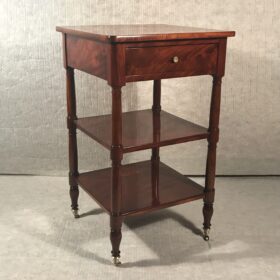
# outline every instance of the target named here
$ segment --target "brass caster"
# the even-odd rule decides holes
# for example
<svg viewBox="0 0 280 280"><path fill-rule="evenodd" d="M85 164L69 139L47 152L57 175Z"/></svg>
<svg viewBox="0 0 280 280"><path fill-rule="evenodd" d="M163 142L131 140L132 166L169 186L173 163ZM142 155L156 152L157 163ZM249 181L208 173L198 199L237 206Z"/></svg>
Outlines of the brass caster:
<svg viewBox="0 0 280 280"><path fill-rule="evenodd" d="M204 229L203 232L203 238L205 241L209 241L209 235L210 229Z"/></svg>
<svg viewBox="0 0 280 280"><path fill-rule="evenodd" d="M74 218L79 218L80 217L78 211L78 209L74 210L76 209L72 209L72 212L74 216Z"/></svg>
<svg viewBox="0 0 280 280"><path fill-rule="evenodd" d="M115 266L117 266L121 265L120 257L112 257L112 261Z"/></svg>

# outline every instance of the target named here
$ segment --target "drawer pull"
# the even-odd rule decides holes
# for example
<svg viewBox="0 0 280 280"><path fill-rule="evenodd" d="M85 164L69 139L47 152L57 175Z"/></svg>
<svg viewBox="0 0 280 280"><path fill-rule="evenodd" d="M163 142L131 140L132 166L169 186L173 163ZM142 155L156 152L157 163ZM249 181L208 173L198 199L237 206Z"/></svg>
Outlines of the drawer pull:
<svg viewBox="0 0 280 280"><path fill-rule="evenodd" d="M178 63L179 61L179 60L178 56L174 56L172 60L174 64L175 63Z"/></svg>

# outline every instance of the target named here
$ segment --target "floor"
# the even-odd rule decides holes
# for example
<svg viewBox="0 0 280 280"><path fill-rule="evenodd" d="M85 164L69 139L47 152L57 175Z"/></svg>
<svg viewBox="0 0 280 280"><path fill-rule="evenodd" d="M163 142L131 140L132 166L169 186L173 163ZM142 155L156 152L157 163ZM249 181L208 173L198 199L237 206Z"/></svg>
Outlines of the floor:
<svg viewBox="0 0 280 280"><path fill-rule="evenodd" d="M115 268L110 262L109 221L108 216L81 190L80 198L81 218L75 220L70 212L66 177L13 176L0 176L0 279L7 280L18 279L22 280L63 279L101 280L112 279L159 279L163 280L168 279L208 279L238 280L245 279L280 279L280 177L259 178L217 178L215 209L212 223L213 225L209 243L201 238L202 206L201 200L145 215L127 219L123 228L123 236L121 247L123 265ZM202 179L196 179L199 183Z"/></svg>

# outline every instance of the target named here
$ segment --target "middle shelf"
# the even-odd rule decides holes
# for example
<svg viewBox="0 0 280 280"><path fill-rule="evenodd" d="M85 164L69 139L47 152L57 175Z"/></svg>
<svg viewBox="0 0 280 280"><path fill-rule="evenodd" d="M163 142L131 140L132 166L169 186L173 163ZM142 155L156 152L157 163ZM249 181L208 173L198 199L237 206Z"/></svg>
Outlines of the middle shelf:
<svg viewBox="0 0 280 280"><path fill-rule="evenodd" d="M149 110L144 110L128 112L122 114L122 136L123 152L125 153L152 148L153 147L158 147L180 143L208 138L208 130L205 128L166 112L162 111L158 114L154 114L152 110L148 109ZM92 117L80 118L75 121L77 128L110 150L111 147L112 131L112 115L93 116Z"/></svg>

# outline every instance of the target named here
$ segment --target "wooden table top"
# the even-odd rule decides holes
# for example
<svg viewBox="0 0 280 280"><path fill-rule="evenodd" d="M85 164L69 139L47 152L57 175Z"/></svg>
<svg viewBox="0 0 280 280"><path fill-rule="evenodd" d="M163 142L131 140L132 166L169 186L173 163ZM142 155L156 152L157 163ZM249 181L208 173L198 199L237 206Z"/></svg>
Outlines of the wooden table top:
<svg viewBox="0 0 280 280"><path fill-rule="evenodd" d="M128 42L151 41L175 40L190 39L220 38L227 37L231 37L235 35L235 31L223 31L210 29L182 26L159 24L141 24L137 25L99 25L77 26L58 26L56 30L63 33L105 42Z"/></svg>

